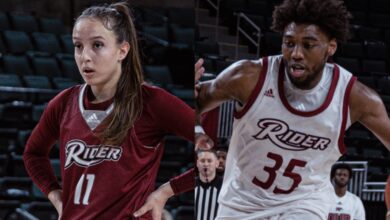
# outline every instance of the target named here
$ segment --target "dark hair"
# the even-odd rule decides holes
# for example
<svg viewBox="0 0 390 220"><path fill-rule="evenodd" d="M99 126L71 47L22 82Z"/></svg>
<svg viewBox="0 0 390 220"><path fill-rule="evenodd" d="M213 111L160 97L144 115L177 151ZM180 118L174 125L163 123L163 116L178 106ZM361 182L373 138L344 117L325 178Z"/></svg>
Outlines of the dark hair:
<svg viewBox="0 0 390 220"><path fill-rule="evenodd" d="M137 118L141 115L142 109L142 90L143 76L137 40L137 34L128 5L124 2L114 3L114 4L99 6L93 6L84 10L80 16L76 19L76 23L84 18L91 18L99 20L103 23L104 27L111 31L115 34L118 44L125 42L129 42L130 49L126 57L122 61L122 72L119 80L117 84L116 91L114 97L114 108L112 114L103 121L106 127L99 135L103 142L103 143L116 145L121 144L128 133L129 129L133 126Z"/></svg>
<svg viewBox="0 0 390 220"><path fill-rule="evenodd" d="M334 178L335 174L338 169L344 169L348 170L349 174L349 179L351 179L352 175L352 169L348 164L342 163L337 163L333 165L331 171L331 179Z"/></svg>
<svg viewBox="0 0 390 220"><path fill-rule="evenodd" d="M273 12L273 20L271 29L282 34L286 26L293 22L301 24L314 24L320 27L320 29L326 33L330 39L335 38L337 41L342 42L348 40L350 36L349 24L349 20L352 16L347 10L342 1L338 0L285 0L280 6L276 6Z"/></svg>
<svg viewBox="0 0 390 220"><path fill-rule="evenodd" d="M197 158L199 154L202 153L206 152L214 154L217 159L218 157L218 156L215 150L211 149L209 150L197 150L196 154Z"/></svg>

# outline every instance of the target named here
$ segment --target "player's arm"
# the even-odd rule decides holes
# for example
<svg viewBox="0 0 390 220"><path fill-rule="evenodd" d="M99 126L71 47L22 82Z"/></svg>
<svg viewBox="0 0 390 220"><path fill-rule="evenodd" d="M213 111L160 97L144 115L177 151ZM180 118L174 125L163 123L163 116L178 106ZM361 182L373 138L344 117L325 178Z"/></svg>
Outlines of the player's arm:
<svg viewBox="0 0 390 220"><path fill-rule="evenodd" d="M366 220L366 218L364 206L360 198L357 198L356 203L357 203L355 209L354 219L352 220Z"/></svg>
<svg viewBox="0 0 390 220"><path fill-rule="evenodd" d="M243 60L234 63L218 75L216 79L211 80L199 83L197 87L198 94L196 99L197 107L197 116L216 107L222 103L229 100L235 100L239 102L243 105L248 101L249 97L257 83L262 66L260 60L256 61Z"/></svg>
<svg viewBox="0 0 390 220"><path fill-rule="evenodd" d="M175 177L170 180L170 186L171 186L174 193L174 195L176 195L196 189L195 188L195 169L193 168Z"/></svg>
<svg viewBox="0 0 390 220"><path fill-rule="evenodd" d="M390 150L390 120L384 105L379 95L373 90L364 85L360 82L356 81L353 86L351 92L349 104L351 112L351 123L358 121L374 133L377 138L383 143L388 150Z"/></svg>
<svg viewBox="0 0 390 220"><path fill-rule="evenodd" d="M160 132L161 135L172 134L182 137L189 141L194 142L194 123L195 113L193 109L182 100L175 96L162 89L158 88L154 88L154 89L150 91L150 97L148 100L148 109L150 109L151 118L155 119L153 122L155 125L154 129Z"/></svg>
<svg viewBox="0 0 390 220"><path fill-rule="evenodd" d="M135 217L139 217L150 211L154 220L160 220L162 213L164 207L167 200L174 195L178 195L178 194L192 190L195 188L195 172L193 168L178 176L173 178L168 182L159 187L159 188L149 195L144 205L140 208L133 214Z"/></svg>
<svg viewBox="0 0 390 220"><path fill-rule="evenodd" d="M236 62L220 73L216 79L198 83L198 81L204 71L203 65L203 60L199 60L195 65L195 82L196 114L195 122L197 126L195 128L195 143L196 149L209 149L213 146L213 142L204 132L200 125L200 115L218 106L224 102L230 100L236 100L244 106L257 83L262 66L260 60L256 61L243 60Z"/></svg>
<svg viewBox="0 0 390 220"><path fill-rule="evenodd" d="M161 218L164 207L167 200L174 195L173 189L172 188L169 182L166 183L162 185L156 190L149 195L144 205L135 212L133 213L134 217L139 217L150 211L152 216L152 220L160 220Z"/></svg>
<svg viewBox="0 0 390 220"><path fill-rule="evenodd" d="M52 147L59 136L60 121L62 116L63 107L66 103L67 97L73 89L69 89L62 92L53 99L49 103L36 126L27 141L23 155L23 158L26 169L33 181L38 187L48 198L55 207L58 212L59 216L61 216L62 210L62 190L54 173L54 170L50 162L49 154Z"/></svg>
<svg viewBox="0 0 390 220"><path fill-rule="evenodd" d="M50 150L54 143L56 138L52 132L53 131L50 125L48 113L50 111L46 111L42 116L40 121L31 134L28 140L23 154L23 158L26 169L33 181L38 187L48 198L57 210L59 217L62 215L62 190L55 176L54 171L51 165L49 157Z"/></svg>

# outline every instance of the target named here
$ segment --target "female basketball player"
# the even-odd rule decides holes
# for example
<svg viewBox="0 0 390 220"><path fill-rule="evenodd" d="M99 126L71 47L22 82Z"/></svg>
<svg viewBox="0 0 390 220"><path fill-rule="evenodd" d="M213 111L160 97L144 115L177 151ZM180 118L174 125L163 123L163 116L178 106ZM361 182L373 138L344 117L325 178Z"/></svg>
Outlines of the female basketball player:
<svg viewBox="0 0 390 220"><path fill-rule="evenodd" d="M25 164L28 172L37 186L46 194L57 210L61 219L131 219L134 211L142 206L148 196L154 189L154 184L163 150L163 137L170 132L192 141L194 134L194 111L175 97L160 89L143 84L142 69L139 56L136 33L128 8L123 2L110 5L89 7L76 20L72 35L75 48L75 57L78 68L85 84L70 88L62 92L50 101L41 119L29 138L24 155ZM52 145L59 140L62 184L58 183L50 164L49 153ZM140 219L151 219L151 214L146 214Z"/></svg>

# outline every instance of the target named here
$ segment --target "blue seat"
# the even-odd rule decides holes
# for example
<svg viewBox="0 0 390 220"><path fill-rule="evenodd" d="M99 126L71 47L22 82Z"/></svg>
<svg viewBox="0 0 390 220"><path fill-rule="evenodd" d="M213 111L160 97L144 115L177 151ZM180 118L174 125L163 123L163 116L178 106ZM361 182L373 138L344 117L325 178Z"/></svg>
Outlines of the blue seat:
<svg viewBox="0 0 390 220"><path fill-rule="evenodd" d="M337 57L337 60L336 60L338 64L352 73L358 75L362 72L361 66L359 60L354 58L351 58Z"/></svg>
<svg viewBox="0 0 390 220"><path fill-rule="evenodd" d="M362 71L367 73L367 72L371 73L375 72L382 73L386 73L387 71L387 65L385 61L377 60L363 60L362 63Z"/></svg>
<svg viewBox="0 0 390 220"><path fill-rule="evenodd" d="M57 77L61 76L61 71L56 59L52 57L43 57L36 56L32 57L32 62L34 69L34 70L37 75L41 75L49 77Z"/></svg>
<svg viewBox="0 0 390 220"><path fill-rule="evenodd" d="M46 52L52 54L58 53L62 53L62 50L59 42L57 38L54 34L50 33L45 33L34 32L32 35L33 41L35 45L37 51Z"/></svg>
<svg viewBox="0 0 390 220"><path fill-rule="evenodd" d="M60 65L62 72L62 76L68 78L72 79L73 81L80 82L82 81L82 78L80 74L76 63L73 57L63 57L59 58Z"/></svg>
<svg viewBox="0 0 390 220"><path fill-rule="evenodd" d="M347 42L339 44L338 53L339 56L351 58L363 58L364 56L364 49L362 44L358 42Z"/></svg>
<svg viewBox="0 0 390 220"><path fill-rule="evenodd" d="M28 33L37 32L39 31L39 28L38 23L34 16L26 14L22 14L12 13L10 15L10 21L14 30L28 32Z"/></svg>
<svg viewBox="0 0 390 220"><path fill-rule="evenodd" d="M78 84L78 83L73 80L69 78L59 77L54 77L53 79L52 77L53 84L55 88L56 89L63 90L67 88L71 87Z"/></svg>
<svg viewBox="0 0 390 220"><path fill-rule="evenodd" d="M33 72L31 68L28 60L26 56L5 55L4 55L3 58L3 67L5 72L21 75L30 74Z"/></svg>
<svg viewBox="0 0 390 220"><path fill-rule="evenodd" d="M22 81L21 80L19 76L15 74L8 74L0 73L0 86L15 87L23 87Z"/></svg>
<svg viewBox="0 0 390 220"><path fill-rule="evenodd" d="M169 66L159 66L145 65L144 67L146 79L150 80L151 81L155 84L165 87L168 85L172 84L172 80L170 71L168 67Z"/></svg>
<svg viewBox="0 0 390 220"><path fill-rule="evenodd" d="M0 31L9 30L10 30L10 26L8 17L6 13L2 12L0 12Z"/></svg>
<svg viewBox="0 0 390 220"><path fill-rule="evenodd" d="M0 200L0 219L17 219L17 216L15 212L16 208L19 208L21 205L21 201L20 201L16 199L14 200Z"/></svg>
<svg viewBox="0 0 390 220"><path fill-rule="evenodd" d="M366 53L366 57L369 59L380 60L384 60L385 62L388 58L388 50L387 46L383 43L373 42L369 42L365 45Z"/></svg>
<svg viewBox="0 0 390 220"><path fill-rule="evenodd" d="M74 54L74 47L72 39L72 36L68 34L64 34L66 35L61 35L60 38L61 43L63 48L63 52L65 53Z"/></svg>
<svg viewBox="0 0 390 220"><path fill-rule="evenodd" d="M23 76L23 78L25 82L27 87L34 88L50 89L52 88L49 80L47 76L41 76L25 75L27 76Z"/></svg>
<svg viewBox="0 0 390 220"><path fill-rule="evenodd" d="M33 50L33 46L31 41L29 37L26 32L20 31L4 31L3 34L4 38L4 42L7 46L8 50L8 52L16 54L22 54L27 52L28 51Z"/></svg>
<svg viewBox="0 0 390 220"><path fill-rule="evenodd" d="M53 18L38 18L41 29L42 32L46 33L50 33L58 35L65 34L66 32L66 30L63 23L61 19Z"/></svg>
<svg viewBox="0 0 390 220"><path fill-rule="evenodd" d="M25 209L30 213L39 219L58 219L58 214L56 210L53 205L49 202L42 202L34 201L26 205Z"/></svg>

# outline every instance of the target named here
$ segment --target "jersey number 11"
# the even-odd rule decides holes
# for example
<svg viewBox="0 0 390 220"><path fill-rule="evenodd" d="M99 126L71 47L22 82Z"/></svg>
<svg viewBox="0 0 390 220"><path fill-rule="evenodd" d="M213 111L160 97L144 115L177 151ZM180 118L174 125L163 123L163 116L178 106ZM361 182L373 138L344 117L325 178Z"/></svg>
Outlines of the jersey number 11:
<svg viewBox="0 0 390 220"><path fill-rule="evenodd" d="M89 203L89 199L92 188L94 183L95 177L95 175L93 174L82 174L76 186L75 194L74 199L74 204L80 205L81 195L82 197L81 193L83 188L84 183L84 179L88 180L87 181L87 186L84 194L82 200L82 204L84 205L88 205Z"/></svg>

